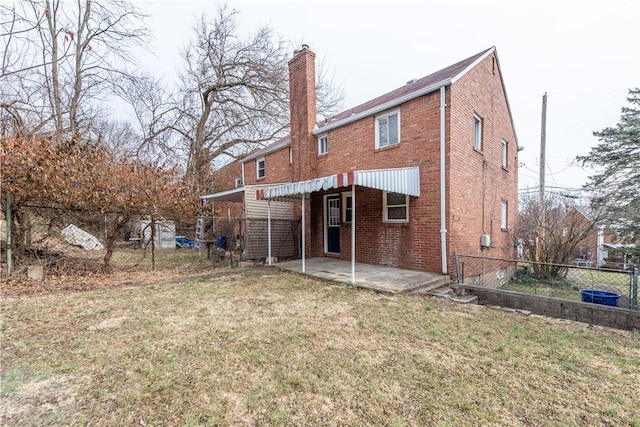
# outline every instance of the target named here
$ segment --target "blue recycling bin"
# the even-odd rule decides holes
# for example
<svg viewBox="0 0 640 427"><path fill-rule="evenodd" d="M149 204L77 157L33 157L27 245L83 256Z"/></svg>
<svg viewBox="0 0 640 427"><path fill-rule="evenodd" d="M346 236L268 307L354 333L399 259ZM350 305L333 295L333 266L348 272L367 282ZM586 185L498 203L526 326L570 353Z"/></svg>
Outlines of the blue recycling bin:
<svg viewBox="0 0 640 427"><path fill-rule="evenodd" d="M618 305L618 300L621 296L620 294L616 293L598 290L586 289L581 289L580 292L582 297L582 301L585 302L598 304L617 307Z"/></svg>
<svg viewBox="0 0 640 427"><path fill-rule="evenodd" d="M217 243L216 247L219 249L226 249L228 243L228 239L227 236L221 235L219 235L217 239Z"/></svg>
<svg viewBox="0 0 640 427"><path fill-rule="evenodd" d="M190 240L183 236L176 236L176 246L182 248L193 248L194 246L194 241Z"/></svg>

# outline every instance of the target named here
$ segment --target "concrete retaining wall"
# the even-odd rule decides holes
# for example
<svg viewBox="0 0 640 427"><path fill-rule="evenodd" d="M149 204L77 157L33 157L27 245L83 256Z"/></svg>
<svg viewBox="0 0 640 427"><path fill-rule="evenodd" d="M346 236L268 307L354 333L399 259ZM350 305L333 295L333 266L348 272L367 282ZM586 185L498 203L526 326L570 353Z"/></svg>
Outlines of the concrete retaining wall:
<svg viewBox="0 0 640 427"><path fill-rule="evenodd" d="M610 327L627 330L640 330L640 311L626 309L596 304L565 300L516 292L499 290L463 284L457 286L478 297L478 303L484 305L491 305L526 310L536 314Z"/></svg>

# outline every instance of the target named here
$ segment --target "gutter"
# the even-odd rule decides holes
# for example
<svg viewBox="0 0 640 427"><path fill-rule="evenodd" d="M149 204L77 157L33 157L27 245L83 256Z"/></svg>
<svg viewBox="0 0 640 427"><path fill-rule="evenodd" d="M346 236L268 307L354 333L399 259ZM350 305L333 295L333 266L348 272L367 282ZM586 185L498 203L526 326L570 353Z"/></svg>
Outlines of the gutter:
<svg viewBox="0 0 640 427"><path fill-rule="evenodd" d="M389 109L411 100L435 91L440 88L450 85L452 80L449 78L398 98L392 100L369 109L329 124L323 126L316 129L312 132L314 136L317 136L347 124Z"/></svg>
<svg viewBox="0 0 640 427"><path fill-rule="evenodd" d="M441 222L440 229L441 247L442 273L446 275L448 271L447 268L447 245L446 240L447 236L446 221L446 181L446 173L445 169L446 165L445 151L446 147L446 137L445 133L446 127L446 114L445 93L446 89L444 83L440 88L440 208Z"/></svg>

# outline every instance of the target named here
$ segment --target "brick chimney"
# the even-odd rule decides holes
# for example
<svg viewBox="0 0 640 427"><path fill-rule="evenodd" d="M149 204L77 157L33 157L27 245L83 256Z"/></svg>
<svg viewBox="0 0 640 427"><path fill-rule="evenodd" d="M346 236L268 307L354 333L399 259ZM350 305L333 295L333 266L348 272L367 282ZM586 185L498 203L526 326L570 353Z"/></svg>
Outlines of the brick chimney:
<svg viewBox="0 0 640 427"><path fill-rule="evenodd" d="M315 53L310 50L308 46L303 44L301 50L295 50L293 58L288 62L289 72L290 102L291 134L291 146L292 150L294 181L309 179L315 177L315 165L317 154L317 149L314 143L315 138L312 134L317 119L316 108L315 75Z"/></svg>

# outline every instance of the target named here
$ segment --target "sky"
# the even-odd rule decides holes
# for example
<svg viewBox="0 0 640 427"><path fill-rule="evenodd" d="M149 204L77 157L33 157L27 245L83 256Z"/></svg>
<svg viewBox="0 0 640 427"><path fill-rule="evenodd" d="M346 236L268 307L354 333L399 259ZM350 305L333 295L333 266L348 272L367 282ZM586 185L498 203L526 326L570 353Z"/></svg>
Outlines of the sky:
<svg viewBox="0 0 640 427"><path fill-rule="evenodd" d="M640 0L530 1L511 0L385 1L264 1L231 1L227 4L240 12L240 29L245 35L266 24L296 46L306 43L316 54L316 62L323 62L336 82L344 87L344 108L352 107L403 85L410 79L423 77L492 46L496 47L519 142L524 149L519 156L519 186L522 193L539 185L542 96L547 92L547 112L545 184L551 191L582 186L592 172L574 163L575 155L586 155L598 141L592 132L617 125L629 88L640 87ZM147 25L154 35L154 57L149 56L143 65L159 76L174 78L180 65L180 50L187 42L195 19L203 13L213 14L217 5L215 1L133 0L150 15Z"/></svg>

